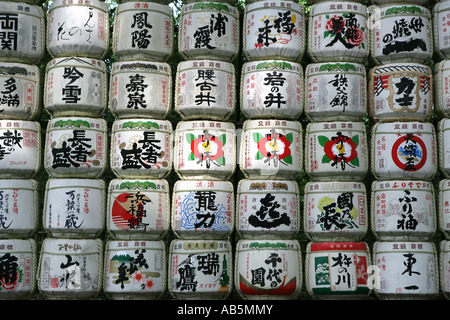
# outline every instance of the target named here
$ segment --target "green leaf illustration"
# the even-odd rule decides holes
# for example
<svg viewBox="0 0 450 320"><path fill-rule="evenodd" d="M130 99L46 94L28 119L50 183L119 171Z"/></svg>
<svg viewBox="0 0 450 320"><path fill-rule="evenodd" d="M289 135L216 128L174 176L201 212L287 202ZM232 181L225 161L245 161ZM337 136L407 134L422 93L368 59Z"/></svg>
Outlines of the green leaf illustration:
<svg viewBox="0 0 450 320"><path fill-rule="evenodd" d="M331 159L326 155L324 155L322 159L322 163L327 163L331 162Z"/></svg>
<svg viewBox="0 0 450 320"><path fill-rule="evenodd" d="M265 157L259 152L261 151L257 151L255 159L258 160L262 159Z"/></svg>
<svg viewBox="0 0 450 320"><path fill-rule="evenodd" d="M359 144L359 137L360 136L356 135L352 137L352 141L356 144L357 147Z"/></svg>
<svg viewBox="0 0 450 320"><path fill-rule="evenodd" d="M195 135L191 133L187 133L186 135L186 139L189 144L191 144L194 139L195 139Z"/></svg>
<svg viewBox="0 0 450 320"><path fill-rule="evenodd" d="M253 140L255 143L258 143L259 141L263 136L259 133L256 132L252 134Z"/></svg>
<svg viewBox="0 0 450 320"><path fill-rule="evenodd" d="M293 140L293 133L289 133L285 136L288 141L292 144Z"/></svg>
<svg viewBox="0 0 450 320"><path fill-rule="evenodd" d="M223 134L218 137L219 141L221 141L224 146L226 143L226 134Z"/></svg>
<svg viewBox="0 0 450 320"><path fill-rule="evenodd" d="M356 158L352 160L351 159L350 164L351 164L355 166L359 167L359 160L360 159Z"/></svg>
<svg viewBox="0 0 450 320"><path fill-rule="evenodd" d="M195 156L191 151L188 158L189 161L195 160L197 158Z"/></svg>
<svg viewBox="0 0 450 320"><path fill-rule="evenodd" d="M223 156L221 157L216 160L217 164L222 165L222 166L225 165L225 157Z"/></svg>
<svg viewBox="0 0 450 320"><path fill-rule="evenodd" d="M319 144L323 147L325 147L325 145L329 140L329 138L325 136L319 136L318 138Z"/></svg>
<svg viewBox="0 0 450 320"><path fill-rule="evenodd" d="M288 164L292 164L292 157L293 156L289 155L282 159L284 162Z"/></svg>

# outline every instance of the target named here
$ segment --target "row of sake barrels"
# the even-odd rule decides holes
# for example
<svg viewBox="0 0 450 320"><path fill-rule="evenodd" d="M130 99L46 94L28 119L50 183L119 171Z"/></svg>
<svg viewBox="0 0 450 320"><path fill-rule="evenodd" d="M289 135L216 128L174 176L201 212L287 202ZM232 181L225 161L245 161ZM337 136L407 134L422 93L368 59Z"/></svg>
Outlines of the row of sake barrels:
<svg viewBox="0 0 450 320"><path fill-rule="evenodd" d="M230 181L193 180L180 180L175 183L171 192L167 180L112 179L107 188L103 179L51 179L46 182L44 194L39 194L37 181L30 179L0 179L0 238L31 238L42 227L45 232L55 238L97 238L105 231L113 239L123 240L138 239L156 240L165 239L170 230L179 239L229 239L235 230L241 239L294 239L303 231L307 238L315 242L338 241L362 241L371 232L379 241L430 241L440 233L450 240L450 179L441 180L436 192L432 182L417 180L385 180L372 182L369 195L363 182L308 182L305 187L304 198L300 199L299 185L293 180L266 180L244 179L239 181L236 190Z"/></svg>
<svg viewBox="0 0 450 320"><path fill-rule="evenodd" d="M304 271L299 242L295 240L239 240L233 253L230 242L222 240L173 240L168 251L163 241L108 241L105 246L99 239L56 239L46 238L43 243L41 251L37 253L34 240L0 240L0 253L3 262L11 272L1 278L2 289L0 296L6 298L30 297L37 288L46 298L85 299L94 298L103 292L111 299L155 299L162 296L167 290L174 299L226 299L234 288L243 299L295 299L299 297L304 282L308 294L315 298L367 299L372 292L380 299L426 299L449 295L449 269L450 241L441 241L438 253L435 245L430 242L375 242L372 248L372 258L368 244L361 242L310 243L307 248Z"/></svg>
<svg viewBox="0 0 450 320"><path fill-rule="evenodd" d="M52 177L99 178L108 167L108 154L110 167L118 178L165 178L173 169L181 179L209 178L215 180L229 180L235 172L237 165L247 178L277 178L294 179L303 175L303 169L312 180L323 181L338 179L360 181L370 172L378 179L408 179L431 180L439 171L447 177L450 173L450 160L448 153L450 119L439 120L438 129L428 122L397 122L377 123L372 127L370 143L367 139L365 125L361 122L314 122L307 125L304 140L302 126L298 121L278 120L247 120L239 132L233 123L216 121L180 121L174 133L168 120L138 119L116 120L113 124L109 151L107 146L109 141L106 121L98 118L61 117L51 119L47 127L44 151L41 145L41 130L38 122L17 120L0 120L1 149L0 178L33 178L40 169L43 157L44 167Z"/></svg>
<svg viewBox="0 0 450 320"><path fill-rule="evenodd" d="M181 62L177 68L175 84L173 84L170 65L163 62L129 61L113 63L109 82L105 62L96 59L71 57L53 59L47 64L45 79L43 83L37 66L10 62L2 63L0 79L2 83L1 100L2 111L0 117L5 119L33 120L39 118L42 94L46 112L55 117L73 116L100 117L108 108L117 119L140 118L165 119L172 110L172 92L175 87L175 111L185 120L195 119L227 121L235 112L237 101L235 69L231 63L215 60L193 60ZM450 93L448 86L450 75L450 59L435 64L434 73L429 66L415 63L400 63L388 64L372 68L367 76L364 65L356 63L314 63L307 66L304 74L300 64L288 61L266 60L244 63L240 83L239 103L242 113L249 119L276 119L297 120L304 113L311 121L331 121L338 120L361 121L367 113L373 120L396 121L429 121L434 106L436 113L442 117L450 117Z"/></svg>
<svg viewBox="0 0 450 320"><path fill-rule="evenodd" d="M357 2L321 2L313 4L310 11L309 26L307 36L304 9L302 5L291 1L261 1L246 5L242 35L244 53L250 61L270 58L300 61L306 51L313 60L324 61L332 60L362 62L370 55L379 63L403 61L423 63L431 59L434 51L443 57L448 56L449 46L445 33L447 12L450 6L448 1L437 3L434 8L434 29L430 11L419 5L384 5L374 8L369 16L367 6ZM45 32L45 19L43 10L39 6L16 2L0 2L0 11L4 13L1 31L5 36L2 40L2 50L0 56L2 60L35 64L41 60L46 48L52 56L87 56L103 60L109 49L109 13L105 3L97 0L86 0L69 3L65 0L56 0L50 5L47 32ZM173 54L173 14L169 5L147 2L127 2L118 5L115 16L112 50L119 60L144 59L158 61L166 60ZM226 3L199 2L183 5L180 15L179 52L187 59L208 59L212 57L229 62L238 56L240 43L239 16L237 8ZM407 27L397 28L399 21L407 22ZM433 42L433 28L435 33Z"/></svg>

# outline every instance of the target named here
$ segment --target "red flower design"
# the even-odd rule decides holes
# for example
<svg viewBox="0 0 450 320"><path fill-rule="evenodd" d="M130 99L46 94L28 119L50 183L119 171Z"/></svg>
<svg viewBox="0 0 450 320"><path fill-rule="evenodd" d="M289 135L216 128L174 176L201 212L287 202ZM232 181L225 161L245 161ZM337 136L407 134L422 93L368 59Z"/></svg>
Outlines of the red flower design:
<svg viewBox="0 0 450 320"><path fill-rule="evenodd" d="M194 139L191 144L191 150L195 157L203 160L207 157L213 161L218 159L224 156L223 145L222 141L221 141L215 136L207 133L199 137Z"/></svg>
<svg viewBox="0 0 450 320"><path fill-rule="evenodd" d="M324 147L324 151L327 157L331 160L336 162L336 163L341 161L350 162L358 156L356 149L357 149L357 145L353 142L351 138L341 135L337 135L339 136L333 138L326 143Z"/></svg>
<svg viewBox="0 0 450 320"><path fill-rule="evenodd" d="M272 135L268 135L262 138L258 141L258 149L261 154L266 158L273 159L277 155L279 159L283 159L291 154L290 146L290 142L286 138L284 135L278 134L273 138Z"/></svg>
<svg viewBox="0 0 450 320"><path fill-rule="evenodd" d="M357 47L361 45L363 43L364 39L364 35L362 30L358 27L350 27L352 28L347 28L346 33L347 37L347 42Z"/></svg>

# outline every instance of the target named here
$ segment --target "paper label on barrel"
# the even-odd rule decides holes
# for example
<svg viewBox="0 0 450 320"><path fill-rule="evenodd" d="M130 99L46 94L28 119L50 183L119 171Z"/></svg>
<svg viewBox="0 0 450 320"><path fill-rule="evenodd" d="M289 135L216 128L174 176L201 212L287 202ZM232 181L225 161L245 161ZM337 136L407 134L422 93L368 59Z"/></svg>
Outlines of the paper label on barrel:
<svg viewBox="0 0 450 320"><path fill-rule="evenodd" d="M306 89L307 91L306 108L305 112L315 121L321 121L325 119L333 120L333 116L338 116L342 118L346 115L350 119L360 119L364 114L366 110L366 81L363 75L365 70L357 65L348 63L329 63L321 65L313 64L308 67L310 73L307 79Z"/></svg>
<svg viewBox="0 0 450 320"><path fill-rule="evenodd" d="M331 174L335 176L341 176L344 174L357 177L365 175L367 162L366 155L367 150L365 132L361 124L357 123L322 123L324 124L311 126L306 143L308 143L309 153L307 168L311 175L316 175Z"/></svg>
<svg viewBox="0 0 450 320"><path fill-rule="evenodd" d="M412 237L415 234L424 236L433 234L435 225L434 196L431 190L431 186L430 182L418 181L381 181L376 184L376 190L374 190L374 216L375 228L374 232L379 233L381 237L388 234L411 234Z"/></svg>
<svg viewBox="0 0 450 320"><path fill-rule="evenodd" d="M190 56L192 60L196 57L212 57L216 56L225 60L230 59L237 54L239 41L238 36L238 31L239 27L237 9L224 3L203 2L205 3L199 3L187 4L184 6L181 18L180 41L180 52Z"/></svg>
<svg viewBox="0 0 450 320"><path fill-rule="evenodd" d="M5 63L0 68L0 113L2 118L24 119L25 120L30 119L37 113L39 104L38 97L40 97L39 79L40 77L38 69L30 68L28 66L21 64L9 64Z"/></svg>
<svg viewBox="0 0 450 320"><path fill-rule="evenodd" d="M168 123L160 123L149 120L136 122L131 120L118 123L113 136L112 147L112 167L118 176L165 176L170 170L172 165L171 162L171 138L169 130L172 130Z"/></svg>
<svg viewBox="0 0 450 320"><path fill-rule="evenodd" d="M394 123L389 131L375 133L374 138L374 152L371 154L374 160L373 165L373 170L378 177L390 179L394 178L411 177L422 179L428 179L433 176L436 171L436 152L435 137L429 130L429 126L423 123L418 123L414 122L410 123Z"/></svg>
<svg viewBox="0 0 450 320"><path fill-rule="evenodd" d="M303 160L301 133L289 126L287 121L282 120L278 121L264 120L258 120L254 128L249 128L244 131L244 139L241 148L241 154L243 161L240 165L249 172L256 171L261 175L274 174L288 174L294 176L299 173Z"/></svg>
<svg viewBox="0 0 450 320"><path fill-rule="evenodd" d="M133 60L134 55L141 57L152 57L150 60L161 61L165 60L172 52L173 40L173 32L171 12L169 7L157 3L139 2L128 3L120 4L118 8L114 28L114 35L113 50L120 60Z"/></svg>
<svg viewBox="0 0 450 320"><path fill-rule="evenodd" d="M373 86L370 91L372 95L371 100L373 100L373 109L371 111L375 118L398 119L402 117L409 118L427 119L431 111L433 101L432 92L432 87L431 70L426 65L406 64L392 64L385 66L381 66L374 69L372 76L371 82Z"/></svg>
<svg viewBox="0 0 450 320"><path fill-rule="evenodd" d="M127 117L135 115L141 115L152 116L156 118L163 118L169 110L171 99L171 85L168 66L155 64L135 63L122 63L112 72L111 105L111 111L119 117Z"/></svg>
<svg viewBox="0 0 450 320"><path fill-rule="evenodd" d="M218 175L222 174L227 175L232 173L236 165L235 135L234 128L222 127L224 123L218 122L199 122L201 123L192 122L192 129L188 130L184 129L178 132L176 168L182 174L191 170L207 175Z"/></svg>
<svg viewBox="0 0 450 320"><path fill-rule="evenodd" d="M239 217L239 231L243 233L253 233L267 234L267 232L289 232L293 234L299 230L298 220L300 213L298 210L298 196L293 187L289 182L277 181L272 182L256 181L250 184L248 190L240 190L239 201Z"/></svg>
<svg viewBox="0 0 450 320"><path fill-rule="evenodd" d="M224 242L208 241L193 241L191 242L178 242L173 245L170 262L171 266L171 271L169 285L169 289L176 294L218 294L227 295L230 290L232 285L231 278L233 271L231 260L228 252L229 248L229 244Z"/></svg>
<svg viewBox="0 0 450 320"><path fill-rule="evenodd" d="M109 26L106 24L108 20L108 14L105 7L103 11L97 7L91 5L91 0L81 0L71 5L59 6L59 3L54 3L54 8L50 7L49 13L47 39L49 53L55 56L63 56L69 53L76 56L79 55L83 56L87 54L91 57L99 59L105 54L109 37Z"/></svg>
<svg viewBox="0 0 450 320"><path fill-rule="evenodd" d="M305 199L307 213L306 226L306 232L316 239L323 237L328 238L334 237L339 238L359 238L359 235L364 235L368 229L367 218L367 207L365 189L360 183L349 183L346 188L341 187L341 192L336 192L340 187L336 185L336 190L330 190L327 188L320 190L320 183L309 183Z"/></svg>
<svg viewBox="0 0 450 320"><path fill-rule="evenodd" d="M65 112L70 107L73 111L75 115L77 111L88 111L92 110L92 114L97 115L106 108L107 94L104 89L106 88L106 68L102 61L93 59L68 58L50 61L48 65L45 102L45 107L51 113L56 111Z"/></svg>
<svg viewBox="0 0 450 320"><path fill-rule="evenodd" d="M377 265L380 269L380 287L376 290L381 294L401 294L406 295L437 294L437 275L436 255L427 243L426 247L422 243L414 242L404 242L400 243L394 242L389 242L382 249L378 248L375 252L375 257Z"/></svg>
<svg viewBox="0 0 450 320"><path fill-rule="evenodd" d="M98 285L100 276L99 267L102 257L100 252L84 252L86 243L83 240L79 241L66 241L62 239L55 246L56 252L42 252L41 261L40 284L40 289L49 294L74 294L91 295L96 293L99 289Z"/></svg>
<svg viewBox="0 0 450 320"><path fill-rule="evenodd" d="M37 127L31 128L25 128L26 122L6 120L0 124L0 171L7 172L11 170L15 170L34 173L38 168L38 158L40 155L37 151L41 148L38 144L40 136Z"/></svg>
<svg viewBox="0 0 450 320"><path fill-rule="evenodd" d="M30 184L28 188L23 187L8 187L0 186L0 231L18 233L23 233L27 234L35 229L36 225L36 219L37 209L35 203L36 201L35 196L34 185Z"/></svg>
<svg viewBox="0 0 450 320"><path fill-rule="evenodd" d="M165 280L164 260L163 251L149 248L146 241L118 241L116 248L107 250L106 260L105 289L106 293L119 294L139 294L160 293L163 291Z"/></svg>
<svg viewBox="0 0 450 320"><path fill-rule="evenodd" d="M106 145L106 132L102 122L90 122L89 119L67 119L56 119L48 130L46 145L46 165L49 172L54 175L65 174L82 173L89 176L98 176L103 170L105 165L106 153L105 147Z"/></svg>
<svg viewBox="0 0 450 320"><path fill-rule="evenodd" d="M235 76L231 69L228 69L224 62L216 61L203 62L203 61L193 62L191 69L187 66L178 72L177 107L181 113L186 116L196 115L215 116L227 116L233 110L235 101Z"/></svg>
<svg viewBox="0 0 450 320"><path fill-rule="evenodd" d="M66 186L47 190L47 205L45 215L45 227L53 232L76 232L81 234L84 232L92 232L96 233L103 229L103 217L104 213L103 202L104 197L102 189L91 186L82 187L76 186Z"/></svg>
<svg viewBox="0 0 450 320"><path fill-rule="evenodd" d="M269 115L276 117L283 115L293 119L300 115L303 109L303 72L300 66L293 63L281 61L268 61L255 64L251 63L244 64L244 74L243 79L244 91L242 108L245 114L253 118L260 116L265 117Z"/></svg>
<svg viewBox="0 0 450 320"><path fill-rule="evenodd" d="M367 18L365 12L365 7L360 4L348 2L337 3L329 1L322 4L315 4L316 9L311 12L310 24L311 28L308 42L310 54L320 61L331 58L336 59L343 55L344 60L355 61L355 59L362 62L368 55L369 51L369 46L367 24Z"/></svg>
<svg viewBox="0 0 450 320"><path fill-rule="evenodd" d="M110 192L110 205L108 215L108 219L110 219L109 228L114 232L128 231L135 232L151 232L158 231L162 233L168 229L168 222L167 193L166 186L150 181L131 181L120 183L117 188Z"/></svg>
<svg viewBox="0 0 450 320"><path fill-rule="evenodd" d="M30 246L26 251L22 245L17 245L17 241L11 240L0 242L0 261L2 261L2 267L3 271L0 280L0 296L4 298L17 296L17 294L31 292L34 285L34 275L36 271L33 264L34 256Z"/></svg>
<svg viewBox="0 0 450 320"><path fill-rule="evenodd" d="M42 9L32 5L27 5L23 3L11 3L0 4L0 58L8 60L23 60L23 62L34 63L40 60L44 53L43 39L45 38L44 30L45 20Z"/></svg>
<svg viewBox="0 0 450 320"><path fill-rule="evenodd" d="M336 294L346 294L350 293L359 294L369 294L368 283L368 274L367 270L369 261L370 261L366 251L367 249L363 243L337 243L333 244L325 243L323 244L312 244L311 247L309 265L309 272L308 277L313 294L317 295Z"/></svg>
<svg viewBox="0 0 450 320"><path fill-rule="evenodd" d="M194 190L186 190L180 191L176 190L174 194L174 226L173 224L174 231L178 231L183 233L188 232L211 232L230 233L232 229L233 213L234 215L233 206L234 201L233 194L229 191L216 190L220 188L215 181L197 181Z"/></svg>
<svg viewBox="0 0 450 320"><path fill-rule="evenodd" d="M302 280L300 274L301 265L300 264L299 251L293 245L283 241L277 242L263 243L255 241L244 245L237 254L237 277L238 289L243 295L250 296L258 296L262 295L273 296L294 296L299 290L302 284Z"/></svg>
<svg viewBox="0 0 450 320"><path fill-rule="evenodd" d="M440 227L443 232L446 232L449 236L450 234L450 180L441 180L439 188L440 188L439 201L439 211Z"/></svg>
<svg viewBox="0 0 450 320"><path fill-rule="evenodd" d="M248 55L253 58L269 56L280 56L289 60L296 60L303 55L305 41L304 26L304 19L302 9L295 3L291 3L288 1L273 2L275 3L265 2L256 6L246 7L245 36L246 42L243 47Z"/></svg>
<svg viewBox="0 0 450 320"><path fill-rule="evenodd" d="M406 58L412 61L424 62L431 57L432 51L431 23L430 12L425 7L417 6L407 6L409 5L399 6L392 5L381 9L379 8L375 9L373 14L374 20L374 32L373 39L374 45L373 49L375 58L386 63L390 61L399 60Z"/></svg>

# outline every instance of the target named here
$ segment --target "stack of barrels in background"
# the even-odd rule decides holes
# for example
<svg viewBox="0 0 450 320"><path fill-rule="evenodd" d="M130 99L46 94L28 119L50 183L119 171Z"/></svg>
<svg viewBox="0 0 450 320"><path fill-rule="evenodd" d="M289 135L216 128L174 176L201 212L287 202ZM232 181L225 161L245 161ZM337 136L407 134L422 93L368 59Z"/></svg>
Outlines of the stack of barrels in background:
<svg viewBox="0 0 450 320"><path fill-rule="evenodd" d="M0 293L1 298L24 298L32 295L36 286L37 260L38 244L33 238L39 228L40 198L36 177L41 167L41 124L37 121L40 115L42 92L42 77L38 66L45 53L45 16L40 1L27 1L25 2L0 2L1 33L0 68L0 109L0 134L1 138L0 149L0 225L1 230L0 253L2 264L2 289Z"/></svg>
<svg viewBox="0 0 450 320"><path fill-rule="evenodd" d="M314 1L307 6L291 1L204 2L185 1L179 10L177 31L174 27L173 9L168 1L120 1L113 7L100 0L55 0L48 4L31 0L23 2L0 1L0 260L9 268L2 276L1 298L101 299L293 299L376 298L385 299L449 297L450 226L449 95L449 1L435 3L432 13L424 0L394 4L382 1Z"/></svg>

